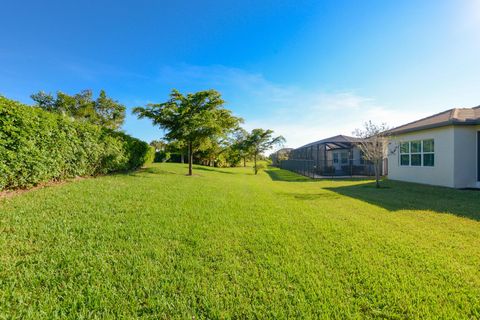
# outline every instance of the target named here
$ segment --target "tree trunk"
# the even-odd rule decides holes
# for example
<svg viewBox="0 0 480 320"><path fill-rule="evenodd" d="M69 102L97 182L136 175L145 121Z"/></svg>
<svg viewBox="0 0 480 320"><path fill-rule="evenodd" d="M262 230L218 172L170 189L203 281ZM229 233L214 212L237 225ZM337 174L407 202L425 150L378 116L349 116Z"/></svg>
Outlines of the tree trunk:
<svg viewBox="0 0 480 320"><path fill-rule="evenodd" d="M254 170L256 176L257 174L257 155L255 152L254 157Z"/></svg>
<svg viewBox="0 0 480 320"><path fill-rule="evenodd" d="M376 188L380 188L380 181L379 183L380 177L380 172L379 168L380 162L378 159L375 162L375 172L376 184Z"/></svg>
<svg viewBox="0 0 480 320"><path fill-rule="evenodd" d="M246 157L243 157L243 166L246 167Z"/></svg>
<svg viewBox="0 0 480 320"><path fill-rule="evenodd" d="M193 156L192 143L190 142L188 146L188 160L189 168L188 175L191 176L192 176L192 170Z"/></svg>

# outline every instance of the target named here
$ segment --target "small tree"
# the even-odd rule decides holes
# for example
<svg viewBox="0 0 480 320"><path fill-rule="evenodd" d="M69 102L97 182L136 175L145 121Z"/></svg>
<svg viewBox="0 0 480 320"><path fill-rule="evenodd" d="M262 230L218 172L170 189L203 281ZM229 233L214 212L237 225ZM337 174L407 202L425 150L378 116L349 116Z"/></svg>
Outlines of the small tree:
<svg viewBox="0 0 480 320"><path fill-rule="evenodd" d="M254 171L256 176L260 168L257 163L257 160L260 154L268 150L274 146L283 144L285 142L285 138L282 136L273 137L273 131L268 129L267 130L261 129L253 129L246 139L246 144L247 148L250 152L253 157L254 161Z"/></svg>
<svg viewBox="0 0 480 320"><path fill-rule="evenodd" d="M210 138L221 135L236 128L242 120L232 115L231 111L223 108L224 101L221 97L220 93L214 90L201 91L196 93L184 95L177 90L173 89L170 95L170 99L164 103L154 104L149 104L145 107L135 107L132 113L137 114L138 118L150 118L155 125L159 125L162 129L166 130L165 138L169 141L177 141L185 144L188 148L188 162L189 164L188 175L192 175L193 156Z"/></svg>
<svg viewBox="0 0 480 320"><path fill-rule="evenodd" d="M389 127L384 123L378 125L369 121L364 124L364 129L356 129L353 133L356 137L361 138L361 140L358 145L359 149L362 151L364 160L371 162L373 164L374 168L376 183L376 187L380 189L380 177L382 169L383 161L387 154L388 144L388 133Z"/></svg>
<svg viewBox="0 0 480 320"><path fill-rule="evenodd" d="M232 151L236 153L243 161L243 166L246 167L246 159L249 155L249 148L250 148L248 140L249 134L246 130L240 127L238 128L237 128L233 134L232 142L231 145Z"/></svg>

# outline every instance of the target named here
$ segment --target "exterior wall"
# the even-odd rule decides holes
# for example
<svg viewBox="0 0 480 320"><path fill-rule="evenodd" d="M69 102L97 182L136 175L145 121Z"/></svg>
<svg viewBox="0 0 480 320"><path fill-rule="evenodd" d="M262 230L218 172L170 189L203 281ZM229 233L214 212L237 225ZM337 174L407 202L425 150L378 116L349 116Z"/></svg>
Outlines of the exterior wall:
<svg viewBox="0 0 480 320"><path fill-rule="evenodd" d="M390 140L388 160L388 175L390 179L419 183L451 187L456 187L454 176L454 163L455 159L454 154L455 131L453 126L444 127L408 133L399 135ZM426 139L434 139L435 159L434 167L422 167L400 166L400 157L399 142L417 140L423 140Z"/></svg>
<svg viewBox="0 0 480 320"><path fill-rule="evenodd" d="M477 132L477 178L476 187L479 188L480 188L480 126L479 124L476 128Z"/></svg>
<svg viewBox="0 0 480 320"><path fill-rule="evenodd" d="M477 187L477 131L479 130L480 126L454 126L454 187L459 188L472 188Z"/></svg>

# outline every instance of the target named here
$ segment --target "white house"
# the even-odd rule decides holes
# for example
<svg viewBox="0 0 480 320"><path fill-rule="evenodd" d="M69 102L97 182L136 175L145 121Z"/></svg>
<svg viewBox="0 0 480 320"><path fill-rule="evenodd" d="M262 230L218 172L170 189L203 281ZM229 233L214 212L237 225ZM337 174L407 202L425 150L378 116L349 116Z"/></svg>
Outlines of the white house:
<svg viewBox="0 0 480 320"><path fill-rule="evenodd" d="M392 136L389 143L388 168L388 175L390 179L457 188L480 188L480 106L473 108L457 108L445 111L423 119L397 127L389 131Z"/></svg>

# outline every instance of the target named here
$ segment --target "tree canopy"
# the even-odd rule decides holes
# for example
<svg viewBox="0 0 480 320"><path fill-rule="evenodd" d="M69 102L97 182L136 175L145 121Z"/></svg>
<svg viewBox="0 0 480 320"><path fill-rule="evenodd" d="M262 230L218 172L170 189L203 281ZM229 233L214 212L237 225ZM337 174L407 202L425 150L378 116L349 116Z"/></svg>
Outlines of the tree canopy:
<svg viewBox="0 0 480 320"><path fill-rule="evenodd" d="M140 118L147 118L151 119L154 125L158 125L161 129L166 130L165 139L169 141L177 141L185 144L188 148L189 175L192 175L193 154L219 136L224 136L235 129L242 122L241 118L233 116L231 111L223 107L225 102L221 97L221 94L215 90L207 90L194 93L183 94L174 88L170 95L170 99L166 102L154 104L149 104L144 107L135 107L132 112Z"/></svg>
<svg viewBox="0 0 480 320"><path fill-rule="evenodd" d="M74 118L78 120L86 121L111 129L116 130L120 128L124 121L125 117L125 106L107 96L105 91L101 90L97 99L93 100L93 95L91 90L84 90L76 94L71 95L58 91L55 98L52 94L41 91L30 96L36 102L37 106L47 111L63 114Z"/></svg>
<svg viewBox="0 0 480 320"><path fill-rule="evenodd" d="M250 148L247 141L249 134L245 129L240 127L235 130L232 134L230 138L230 146L228 156L229 160L231 164L236 164L243 160L243 166L246 167L246 159L251 155L249 151Z"/></svg>
<svg viewBox="0 0 480 320"><path fill-rule="evenodd" d="M153 140L148 144L153 147L154 147L156 152L165 150L167 143L163 140Z"/></svg>

